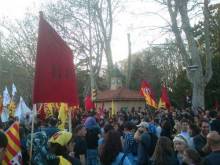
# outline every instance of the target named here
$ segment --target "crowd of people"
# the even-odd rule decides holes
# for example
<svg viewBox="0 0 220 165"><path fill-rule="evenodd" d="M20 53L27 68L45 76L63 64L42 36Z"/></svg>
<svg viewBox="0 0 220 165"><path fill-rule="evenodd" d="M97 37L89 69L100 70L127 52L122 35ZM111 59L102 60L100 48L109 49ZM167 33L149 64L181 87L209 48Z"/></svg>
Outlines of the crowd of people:
<svg viewBox="0 0 220 165"><path fill-rule="evenodd" d="M162 109L158 110L146 110L118 111L116 115L112 116L106 113L102 118L96 116L95 111L85 112L79 110L75 115L72 121L73 131L61 130L57 128L58 121L56 113L43 121L38 116L35 123L32 146L32 153L30 159L31 137L31 126L30 122L20 122L20 135L22 154L22 160L24 165L31 163L33 165L72 165L162 165L216 165L220 164L220 124L219 113L215 110L199 111L196 115L190 109L176 110L172 108L169 110ZM0 161L4 156L4 152L7 146L7 138L2 130L0 133ZM7 125L1 124L2 129L7 129L13 122L13 118Z"/></svg>

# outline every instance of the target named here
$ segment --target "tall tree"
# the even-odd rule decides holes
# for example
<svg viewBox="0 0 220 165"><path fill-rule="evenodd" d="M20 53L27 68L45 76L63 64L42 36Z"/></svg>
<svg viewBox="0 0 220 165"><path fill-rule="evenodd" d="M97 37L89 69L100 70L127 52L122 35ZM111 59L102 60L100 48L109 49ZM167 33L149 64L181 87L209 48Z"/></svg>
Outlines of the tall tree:
<svg viewBox="0 0 220 165"><path fill-rule="evenodd" d="M193 28L191 24L189 14L189 10L193 10L198 5L189 5L189 3L194 1L184 0L155 0L167 5L171 21L171 27L173 32L175 36L177 46L182 57L184 65L186 68L187 73L187 77L189 81L192 85L193 90L192 101L192 108L196 111L200 107L205 109L205 103L204 99L205 89L212 76L212 66L211 59L212 51L210 48L210 29L209 31L210 21L209 0L205 0L201 2L203 5L203 9L204 27L203 32L205 36L204 44L205 46L204 52L206 59L205 65L203 65L201 59L202 51L198 44L197 40L194 36L193 32ZM182 21L179 21L178 17L179 15ZM184 32L184 37L182 32ZM198 3L200 2L195 2Z"/></svg>

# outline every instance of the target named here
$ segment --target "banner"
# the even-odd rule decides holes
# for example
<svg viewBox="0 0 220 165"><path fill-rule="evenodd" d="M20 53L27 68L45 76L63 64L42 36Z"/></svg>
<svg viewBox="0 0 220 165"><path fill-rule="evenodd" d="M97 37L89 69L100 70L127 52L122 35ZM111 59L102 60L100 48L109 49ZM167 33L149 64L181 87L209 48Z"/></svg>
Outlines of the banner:
<svg viewBox="0 0 220 165"><path fill-rule="evenodd" d="M39 26L39 30L37 48L36 62L34 83L33 96L33 103L42 103L59 102L63 102L67 103L71 105L78 105L77 87L76 83L75 68L73 62L73 57L71 49L67 45L64 41L51 26L43 17L42 12L40 16Z"/></svg>

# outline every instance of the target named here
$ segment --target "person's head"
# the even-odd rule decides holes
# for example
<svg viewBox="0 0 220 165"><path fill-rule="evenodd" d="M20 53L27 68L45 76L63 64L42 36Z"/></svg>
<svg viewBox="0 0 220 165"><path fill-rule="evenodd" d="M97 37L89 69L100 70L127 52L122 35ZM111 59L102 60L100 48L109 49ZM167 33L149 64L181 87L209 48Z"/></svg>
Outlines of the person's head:
<svg viewBox="0 0 220 165"><path fill-rule="evenodd" d="M164 138L163 136L159 138L156 144L155 151L154 149L153 157L152 157L154 161L155 159L156 163L157 164L162 164L164 163L164 159L166 159L166 156L171 156L174 152L172 141L169 138L165 137Z"/></svg>
<svg viewBox="0 0 220 165"><path fill-rule="evenodd" d="M186 132L188 128L188 120L184 119L183 119L181 121L181 131L182 131Z"/></svg>
<svg viewBox="0 0 220 165"><path fill-rule="evenodd" d="M84 124L87 129L91 129L92 128L97 127L98 123L97 125L96 119L92 116L88 116L90 117L87 117Z"/></svg>
<svg viewBox="0 0 220 165"><path fill-rule="evenodd" d="M160 121L157 117L156 119L155 117L154 122L156 125L160 125Z"/></svg>
<svg viewBox="0 0 220 165"><path fill-rule="evenodd" d="M51 116L48 122L49 126L54 127L56 126L58 121L57 120L56 118L52 117Z"/></svg>
<svg viewBox="0 0 220 165"><path fill-rule="evenodd" d="M122 151L122 145L121 141L120 134L119 132L114 130L110 130L105 138L105 142L103 147L101 153L100 159L102 164L109 165L114 161L116 157L119 153L120 152Z"/></svg>
<svg viewBox="0 0 220 165"><path fill-rule="evenodd" d="M191 137L193 137L199 134L200 133L200 129L199 128L196 124L192 123L190 125L189 123L188 130L188 131Z"/></svg>
<svg viewBox="0 0 220 165"><path fill-rule="evenodd" d="M138 130L140 134L141 134L147 131L149 126L150 125L146 122L142 122L138 125L137 126Z"/></svg>
<svg viewBox="0 0 220 165"><path fill-rule="evenodd" d="M208 135L210 127L209 122L208 120L202 120L201 125L201 134L205 137Z"/></svg>
<svg viewBox="0 0 220 165"><path fill-rule="evenodd" d="M175 151L180 152L178 153L183 153L183 152L187 147L188 146L187 141L182 135L179 135L175 136L173 140L174 144L174 147Z"/></svg>
<svg viewBox="0 0 220 165"><path fill-rule="evenodd" d="M193 164L194 165L199 165L201 162L201 158L199 154L196 150L188 148L184 150L183 157L183 161L189 165Z"/></svg>
<svg viewBox="0 0 220 165"><path fill-rule="evenodd" d="M210 147L212 151L220 151L220 134L219 136L218 132L214 131L210 131L212 132L208 133L207 138L207 142Z"/></svg>
<svg viewBox="0 0 220 165"><path fill-rule="evenodd" d="M110 124L106 124L104 127L104 134L106 134L110 131L114 129L114 127Z"/></svg>
<svg viewBox="0 0 220 165"><path fill-rule="evenodd" d="M6 135L1 131L0 132L0 162L3 160L5 153L6 148L8 144L8 140Z"/></svg>
<svg viewBox="0 0 220 165"><path fill-rule="evenodd" d="M124 131L132 131L132 130L134 126L132 122L127 121L127 122L124 123Z"/></svg>
<svg viewBox="0 0 220 165"><path fill-rule="evenodd" d="M61 155L65 157L65 155L71 152L73 152L74 146L73 140L73 136L72 133L64 131L60 131L56 133L49 139L48 143L49 141L50 145L50 151L56 155Z"/></svg>
<svg viewBox="0 0 220 165"><path fill-rule="evenodd" d="M81 125L77 125L75 129L75 132L76 136L85 137L87 132L87 131L84 125L80 124Z"/></svg>
<svg viewBox="0 0 220 165"><path fill-rule="evenodd" d="M217 111L213 110L209 112L209 117L213 119L217 118L218 114Z"/></svg>

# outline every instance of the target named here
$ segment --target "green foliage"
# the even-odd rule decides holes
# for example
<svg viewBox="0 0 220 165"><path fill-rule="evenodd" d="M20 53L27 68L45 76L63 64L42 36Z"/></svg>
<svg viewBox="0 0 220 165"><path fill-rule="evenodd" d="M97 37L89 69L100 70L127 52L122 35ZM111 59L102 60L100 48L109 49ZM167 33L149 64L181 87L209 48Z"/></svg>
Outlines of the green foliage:
<svg viewBox="0 0 220 165"><path fill-rule="evenodd" d="M170 99L172 104L177 106L178 107L184 107L184 101L187 95L191 95L191 85L186 76L186 71L182 70L184 71L180 71L177 77L173 82L172 87L172 91L170 93Z"/></svg>

